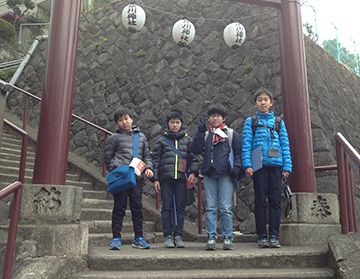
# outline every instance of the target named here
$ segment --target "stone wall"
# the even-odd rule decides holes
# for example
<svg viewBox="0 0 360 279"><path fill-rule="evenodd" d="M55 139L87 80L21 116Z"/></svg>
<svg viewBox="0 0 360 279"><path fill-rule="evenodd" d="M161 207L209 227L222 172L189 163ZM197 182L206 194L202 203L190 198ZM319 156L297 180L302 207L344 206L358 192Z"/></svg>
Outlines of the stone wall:
<svg viewBox="0 0 360 279"><path fill-rule="evenodd" d="M251 101L252 94L261 86L269 88L275 94L274 113L282 117L281 75L280 71L277 17L275 9L222 0L154 0L150 2L138 1L147 14L145 25L137 34L129 33L121 23L121 13L128 1L115 1L106 7L80 20L76 78L74 94L73 112L81 117L114 132L113 112L121 105L129 107L134 111L134 121L146 135L152 148L165 129L165 114L172 108L183 110L185 117L184 126L191 137L196 133L199 116L205 116L208 105L219 101L228 108L227 124L241 134L244 120L256 111ZM306 48L315 166L336 164L334 135L337 131L343 133L355 147L359 149L358 94L360 90L360 79L335 61L313 42L306 39ZM73 121L71 130L70 151L85 158L100 168L102 161L103 134L78 121ZM38 48L16 85L36 95L41 96L48 42L43 42ZM236 229L246 232L254 232L254 198L251 179L244 179L237 195L234 223ZM195 25L196 33L194 41L187 48L181 48L172 40L172 25L185 14ZM232 17L244 25L247 35L245 42L237 51L229 47L223 41L223 30ZM337 172L318 173L317 183L318 192L337 193ZM7 101L9 111L18 115L23 115L24 96L13 92ZM29 107L28 124L36 128L38 124L40 104L34 101ZM196 205L187 209L189 219L196 219ZM148 183L144 188L145 194L153 196L152 184Z"/></svg>

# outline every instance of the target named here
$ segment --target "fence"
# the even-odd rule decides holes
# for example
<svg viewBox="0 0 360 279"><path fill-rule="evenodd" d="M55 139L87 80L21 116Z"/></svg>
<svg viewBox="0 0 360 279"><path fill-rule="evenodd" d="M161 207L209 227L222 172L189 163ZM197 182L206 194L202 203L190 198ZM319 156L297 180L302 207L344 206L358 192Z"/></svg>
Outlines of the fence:
<svg viewBox="0 0 360 279"><path fill-rule="evenodd" d="M347 23L349 28L339 27L337 25L342 23L340 17L334 18L332 22L324 16L327 12L327 10L315 10L315 8L306 2L301 6L302 14L303 30L304 34L314 41L337 60L340 63L344 65L351 71L360 76L360 68L359 48L356 44L356 39L358 39L358 43L360 46L360 38L358 35L358 29L351 34L351 27L354 28L351 23Z"/></svg>

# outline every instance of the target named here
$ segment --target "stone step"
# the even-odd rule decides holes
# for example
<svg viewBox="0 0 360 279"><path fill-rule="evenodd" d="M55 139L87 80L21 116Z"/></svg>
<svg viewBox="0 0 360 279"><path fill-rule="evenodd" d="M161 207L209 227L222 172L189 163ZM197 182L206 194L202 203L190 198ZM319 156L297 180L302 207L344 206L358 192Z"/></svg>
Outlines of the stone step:
<svg viewBox="0 0 360 279"><path fill-rule="evenodd" d="M97 247L89 246L89 264L90 272L78 274L71 278L86 278L94 272L101 278L114 278L111 272L116 272L119 278L164 278L166 271L169 278L335 278L332 270L328 269L329 261L328 245L308 246L283 246L279 249L259 249L256 242L250 243L234 243L234 250L228 251L222 250L222 244L217 244L217 251L208 251L204 250L205 242L185 242L186 249L166 249L162 242L151 243L151 249L147 250L134 249L131 245L123 244L120 251L109 251L107 246ZM153 277L141 277L141 274L153 274ZM175 275L179 277L169 276L170 272ZM101 272L110 272L106 274Z"/></svg>
<svg viewBox="0 0 360 279"><path fill-rule="evenodd" d="M106 200L107 196L107 191L101 191L87 190L83 190L83 198L90 199Z"/></svg>
<svg viewBox="0 0 360 279"><path fill-rule="evenodd" d="M13 150L5 149L2 148L0 152L0 155L1 159L14 161L16 162L20 162L20 160L21 152L13 152ZM35 160L35 155L33 154L29 154L29 152L27 152L26 161L27 163L31 163L34 164Z"/></svg>
<svg viewBox="0 0 360 279"><path fill-rule="evenodd" d="M21 154L21 147L17 148L11 148L1 147L1 154L5 154L15 156L20 156ZM27 158L35 158L35 152L30 150L27 150Z"/></svg>
<svg viewBox="0 0 360 279"><path fill-rule="evenodd" d="M295 268L269 269L266 268L262 269L252 268L254 269L226 269L225 271L221 269L217 270L204 270L200 269L188 270L179 270L175 272L163 271L123 271L120 273L117 271L90 271L80 272L72 275L70 279L96 279L100 278L105 279L119 279L123 278L130 279L192 279L221 279L225 278L242 279L275 279L280 278L285 279L334 279L333 271L328 268L305 268L299 269Z"/></svg>
<svg viewBox="0 0 360 279"><path fill-rule="evenodd" d="M104 220L111 220L112 216L112 206L111 209L99 208L86 208L82 207L81 212L80 220L85 221ZM131 221L131 212L128 208L125 213L125 215L123 219L124 222ZM145 216L144 219L146 219Z"/></svg>
<svg viewBox="0 0 360 279"><path fill-rule="evenodd" d="M17 173L12 174L4 173L0 172L0 180L3 183L7 184L6 186L11 184L19 179L19 174ZM66 180L66 181L65 185L72 186L82 187L84 189L92 189L92 185L93 186L91 182L79 181L70 180ZM25 184L31 184L32 182L32 174L31 176L27 175L24 180L25 180ZM72 178L72 177L73 176L69 177Z"/></svg>
<svg viewBox="0 0 360 279"><path fill-rule="evenodd" d="M20 162L16 162L16 163L2 164L0 166L0 173L12 174L18 175L19 173L19 167ZM25 170L25 176L31 177L32 175L33 177L33 164L27 164ZM66 180L73 181L77 181L79 177L78 175L74 174L67 173L66 176ZM16 166L11 166L14 165L15 165L16 164Z"/></svg>
<svg viewBox="0 0 360 279"><path fill-rule="evenodd" d="M3 159L0 153L0 166L14 167L19 168L20 164L20 158L19 156L19 160L13 160ZM28 161L30 160L26 160L26 164L25 165L26 169L33 169L34 167L34 161L30 162Z"/></svg>
<svg viewBox="0 0 360 279"><path fill-rule="evenodd" d="M95 234L89 234L88 242L88 246L91 247L100 247L98 246L104 247L108 250L109 245L111 240L113 239L112 233L97 233ZM122 225L126 225L127 226L123 228L124 230L121 234L122 243L125 245L131 245L134 239L134 233L132 228L132 223L127 222ZM158 241L156 237L157 237L157 234L153 232L145 232L145 229L143 235L143 236L145 240L149 243L154 243ZM163 241L160 242L163 243Z"/></svg>
<svg viewBox="0 0 360 279"><path fill-rule="evenodd" d="M91 208L95 209L96 208L109 209L113 209L113 207L114 201L112 200L91 199L85 198L83 200L82 208Z"/></svg>
<svg viewBox="0 0 360 279"><path fill-rule="evenodd" d="M89 227L89 234L106 233L104 234L109 233L112 231L111 226L111 220L105 221L107 220L96 220L92 221L89 221L81 222L88 225ZM143 221L143 231L146 232L154 232L155 230L155 222L153 221ZM126 221L128 222L123 222L122 233L133 232L133 223L130 221Z"/></svg>

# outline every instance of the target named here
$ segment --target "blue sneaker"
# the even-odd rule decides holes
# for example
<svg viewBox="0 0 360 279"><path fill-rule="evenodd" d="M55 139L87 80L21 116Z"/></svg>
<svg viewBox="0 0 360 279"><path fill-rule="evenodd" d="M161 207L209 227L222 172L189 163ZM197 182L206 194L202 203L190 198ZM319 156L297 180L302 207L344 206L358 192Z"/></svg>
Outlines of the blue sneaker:
<svg viewBox="0 0 360 279"><path fill-rule="evenodd" d="M112 250L120 250L121 248L121 244L122 242L120 238L114 238L114 239L110 241L110 244L109 249Z"/></svg>
<svg viewBox="0 0 360 279"><path fill-rule="evenodd" d="M150 245L147 243L143 237L139 237L135 239L134 240L132 244L132 245L134 248L145 249L150 249Z"/></svg>
<svg viewBox="0 0 360 279"><path fill-rule="evenodd" d="M275 237L271 236L269 240L269 247L272 248L280 248L281 246L278 239Z"/></svg>
<svg viewBox="0 0 360 279"><path fill-rule="evenodd" d="M269 247L269 243L266 237L262 237L259 239L258 246L260 248L267 248Z"/></svg>

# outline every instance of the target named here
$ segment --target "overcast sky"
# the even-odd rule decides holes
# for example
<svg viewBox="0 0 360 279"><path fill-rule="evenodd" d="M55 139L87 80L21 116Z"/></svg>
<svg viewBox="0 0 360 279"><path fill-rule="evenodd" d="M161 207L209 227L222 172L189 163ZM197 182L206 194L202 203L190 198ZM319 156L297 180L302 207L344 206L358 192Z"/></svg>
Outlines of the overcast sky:
<svg viewBox="0 0 360 279"><path fill-rule="evenodd" d="M336 39L336 30L334 26L336 26L338 39L341 46L346 48L349 52L354 54L355 50L353 41L349 38L353 38L356 46L356 53L360 55L360 0L343 0L339 1L335 0L307 0L302 6L302 19L303 23L307 22L313 26L313 30L315 33L315 14L319 38L319 44L322 45L323 40ZM310 5L313 7L316 12L316 14L310 6Z"/></svg>

